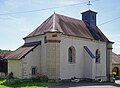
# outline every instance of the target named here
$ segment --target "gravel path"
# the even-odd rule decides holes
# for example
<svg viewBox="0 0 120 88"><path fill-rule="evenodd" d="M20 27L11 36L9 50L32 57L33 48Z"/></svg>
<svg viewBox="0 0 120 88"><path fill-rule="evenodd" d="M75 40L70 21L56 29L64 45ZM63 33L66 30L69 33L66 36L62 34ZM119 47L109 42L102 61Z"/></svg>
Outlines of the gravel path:
<svg viewBox="0 0 120 88"><path fill-rule="evenodd" d="M87 83L89 82L83 83L62 83L55 86L48 87L51 88L120 88L120 80L116 80L116 82L114 83Z"/></svg>

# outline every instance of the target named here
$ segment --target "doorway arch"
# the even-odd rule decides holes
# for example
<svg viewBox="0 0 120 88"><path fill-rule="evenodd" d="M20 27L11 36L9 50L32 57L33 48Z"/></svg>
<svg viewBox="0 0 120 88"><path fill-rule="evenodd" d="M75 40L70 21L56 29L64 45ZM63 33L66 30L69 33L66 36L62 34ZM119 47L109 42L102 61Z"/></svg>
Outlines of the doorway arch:
<svg viewBox="0 0 120 88"><path fill-rule="evenodd" d="M114 67L112 71L112 72L116 72L116 75L119 76L119 68L118 67Z"/></svg>

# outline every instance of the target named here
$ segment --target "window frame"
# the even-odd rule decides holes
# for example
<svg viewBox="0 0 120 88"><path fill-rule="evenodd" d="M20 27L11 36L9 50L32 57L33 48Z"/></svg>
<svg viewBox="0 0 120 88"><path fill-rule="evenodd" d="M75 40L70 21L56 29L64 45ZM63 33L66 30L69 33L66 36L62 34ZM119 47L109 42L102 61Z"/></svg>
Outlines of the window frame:
<svg viewBox="0 0 120 88"><path fill-rule="evenodd" d="M72 46L68 48L68 63L70 64L74 64L76 61L76 52L75 47Z"/></svg>
<svg viewBox="0 0 120 88"><path fill-rule="evenodd" d="M44 36L44 43L47 43L47 36Z"/></svg>
<svg viewBox="0 0 120 88"><path fill-rule="evenodd" d="M37 67L35 66L33 67L31 67L31 73L32 75L36 75L37 73Z"/></svg>
<svg viewBox="0 0 120 88"><path fill-rule="evenodd" d="M98 48L95 53L96 59L96 63L100 63L101 62L100 59L100 50Z"/></svg>

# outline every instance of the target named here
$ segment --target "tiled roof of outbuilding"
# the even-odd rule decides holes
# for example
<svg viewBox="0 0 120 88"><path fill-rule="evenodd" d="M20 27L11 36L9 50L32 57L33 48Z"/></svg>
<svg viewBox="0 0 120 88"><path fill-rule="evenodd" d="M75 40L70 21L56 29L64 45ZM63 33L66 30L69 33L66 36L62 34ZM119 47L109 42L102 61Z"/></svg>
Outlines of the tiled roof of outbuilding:
<svg viewBox="0 0 120 88"><path fill-rule="evenodd" d="M120 56L114 53L112 53L112 64L120 64Z"/></svg>
<svg viewBox="0 0 120 88"><path fill-rule="evenodd" d="M36 41L36 42L25 43L25 44L13 52L12 52L6 57L5 58L5 59L14 60L19 60L26 56L27 54L39 45L42 43L40 41Z"/></svg>
<svg viewBox="0 0 120 88"><path fill-rule="evenodd" d="M11 53L0 53L0 59L3 59L9 55Z"/></svg>

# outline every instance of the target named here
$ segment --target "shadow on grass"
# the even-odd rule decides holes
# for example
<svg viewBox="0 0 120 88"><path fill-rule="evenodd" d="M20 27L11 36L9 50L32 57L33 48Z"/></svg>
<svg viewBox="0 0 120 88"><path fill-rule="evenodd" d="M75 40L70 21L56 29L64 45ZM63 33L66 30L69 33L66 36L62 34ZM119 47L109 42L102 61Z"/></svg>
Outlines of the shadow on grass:
<svg viewBox="0 0 120 88"><path fill-rule="evenodd" d="M8 80L10 81L5 81L0 84L8 87L30 87L34 86L39 87L47 87L52 84L48 82L42 82L38 80Z"/></svg>

